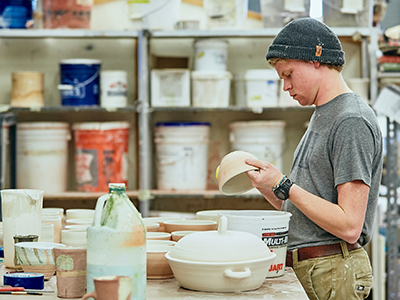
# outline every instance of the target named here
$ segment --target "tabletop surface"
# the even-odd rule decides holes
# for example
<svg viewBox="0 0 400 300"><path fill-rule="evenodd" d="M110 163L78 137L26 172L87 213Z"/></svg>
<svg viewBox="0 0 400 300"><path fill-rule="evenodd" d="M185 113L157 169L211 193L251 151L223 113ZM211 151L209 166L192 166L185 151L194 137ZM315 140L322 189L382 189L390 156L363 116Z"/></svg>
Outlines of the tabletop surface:
<svg viewBox="0 0 400 300"><path fill-rule="evenodd" d="M235 293L221 293L201 292L189 290L181 287L175 278L158 280L147 280L147 299L173 300L212 299L252 299L275 300L308 300L307 296L296 276L292 268L286 268L283 276L271 278L267 278L259 289L251 291ZM0 295L1 300L23 300L32 299L57 300L61 299L70 300L67 298L57 298L56 276L52 276L50 280L45 281L45 290L54 292L43 293L41 296L33 295ZM1 278L1 284L3 284L3 274L11 270L2 265L0 270Z"/></svg>

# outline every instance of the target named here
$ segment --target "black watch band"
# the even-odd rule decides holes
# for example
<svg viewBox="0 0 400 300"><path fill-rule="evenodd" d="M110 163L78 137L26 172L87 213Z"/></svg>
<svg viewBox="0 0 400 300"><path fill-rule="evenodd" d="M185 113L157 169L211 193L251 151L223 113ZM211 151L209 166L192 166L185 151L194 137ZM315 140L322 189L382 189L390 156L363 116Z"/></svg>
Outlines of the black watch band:
<svg viewBox="0 0 400 300"><path fill-rule="evenodd" d="M272 188L272 191L277 198L281 200L285 200L289 198L289 191L292 186L295 183L289 179L285 174L280 183L276 185Z"/></svg>

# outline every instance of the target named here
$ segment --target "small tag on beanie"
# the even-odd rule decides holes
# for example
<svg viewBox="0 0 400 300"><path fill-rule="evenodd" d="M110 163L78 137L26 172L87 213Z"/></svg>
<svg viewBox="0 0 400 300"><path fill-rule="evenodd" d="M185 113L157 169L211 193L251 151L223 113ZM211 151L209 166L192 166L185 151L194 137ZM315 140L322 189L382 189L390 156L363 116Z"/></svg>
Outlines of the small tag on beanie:
<svg viewBox="0 0 400 300"><path fill-rule="evenodd" d="M318 46L317 44L316 49L315 56L320 57L322 54L322 46Z"/></svg>

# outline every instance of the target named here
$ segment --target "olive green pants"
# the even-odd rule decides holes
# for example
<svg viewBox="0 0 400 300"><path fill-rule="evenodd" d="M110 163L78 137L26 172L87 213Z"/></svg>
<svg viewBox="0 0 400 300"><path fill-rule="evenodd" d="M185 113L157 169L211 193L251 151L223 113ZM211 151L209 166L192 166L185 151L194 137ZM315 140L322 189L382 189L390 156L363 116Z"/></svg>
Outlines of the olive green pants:
<svg viewBox="0 0 400 300"><path fill-rule="evenodd" d="M342 254L305 260L298 262L295 250L293 254L293 268L297 276L308 296L312 300L319 300L334 299L341 300L364 299L369 295L372 285L373 278L372 274L372 270L369 258L365 250L361 248L348 252L346 247L342 247Z"/></svg>

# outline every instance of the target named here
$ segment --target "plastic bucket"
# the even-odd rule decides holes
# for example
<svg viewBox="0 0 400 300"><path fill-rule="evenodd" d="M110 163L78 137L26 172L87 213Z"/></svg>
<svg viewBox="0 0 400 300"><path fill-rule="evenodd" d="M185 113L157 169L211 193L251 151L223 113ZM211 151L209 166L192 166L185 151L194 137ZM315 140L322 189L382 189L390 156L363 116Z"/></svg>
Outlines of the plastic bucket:
<svg viewBox="0 0 400 300"><path fill-rule="evenodd" d="M228 217L228 230L237 231L242 231L251 233L262 239L272 252L276 253L276 256L270 267L267 277L277 277L283 275L285 271L288 236L289 224L291 213L287 212L268 210L241 210L237 211L222 211L219 215Z"/></svg>
<svg viewBox="0 0 400 300"><path fill-rule="evenodd" d="M60 28L83 29L90 29L91 14L92 6L92 0L43 0L42 7L43 5L43 28Z"/></svg>
<svg viewBox="0 0 400 300"><path fill-rule="evenodd" d="M67 182L68 144L70 138L69 124L61 122L31 122L27 123L18 123L17 128L17 188L20 189L24 188L41 189L48 193L66 192Z"/></svg>
<svg viewBox="0 0 400 300"><path fill-rule="evenodd" d="M180 10L181 0L128 0L130 18L133 22L133 27L139 29L145 29L160 30L160 29L167 30L165 29L173 30L180 17Z"/></svg>
<svg viewBox="0 0 400 300"><path fill-rule="evenodd" d="M310 7L310 0L296 1L287 1L265 0L260 0L260 9L264 27L267 28L274 27L272 28L282 27L292 20L304 17L309 17Z"/></svg>
<svg viewBox="0 0 400 300"><path fill-rule="evenodd" d="M268 161L274 165L280 170L282 171L283 167L283 160L282 158L284 149L285 137L285 133L284 129L286 124L284 121L249 121L245 122L234 122L229 125L230 131L231 150L242 150L251 153L259 159L264 161Z"/></svg>
<svg viewBox="0 0 400 300"><path fill-rule="evenodd" d="M101 64L100 60L90 59L68 59L60 61L60 79L61 84L59 86L62 101L62 105L72 106L93 105L99 105L100 73Z"/></svg>
<svg viewBox="0 0 400 300"><path fill-rule="evenodd" d="M75 123L73 126L75 149L75 166L77 187L78 191L97 192L108 192L108 184L115 182L124 183L128 186L128 160L129 130L130 126L128 122L89 122L87 123Z"/></svg>
<svg viewBox="0 0 400 300"><path fill-rule="evenodd" d="M204 9L207 16L207 27L211 29L212 28L221 28L242 29L244 25L244 22L247 18L248 0L204 0L203 3Z"/></svg>
<svg viewBox="0 0 400 300"><path fill-rule="evenodd" d="M228 43L226 40L216 39L199 39L194 42L195 53L194 70L197 71L227 71L228 49Z"/></svg>
<svg viewBox="0 0 400 300"><path fill-rule="evenodd" d="M157 188L161 190L205 190L207 185L208 150L210 123L200 123L190 122L188 123L157 123L155 130L156 158L157 176Z"/></svg>
<svg viewBox="0 0 400 300"><path fill-rule="evenodd" d="M0 28L27 28L27 22L33 19L33 0L9 0L11 1L0 0Z"/></svg>
<svg viewBox="0 0 400 300"><path fill-rule="evenodd" d="M228 107L230 98L230 84L232 76L230 72L224 71L193 71L191 76L192 78L192 103L194 107Z"/></svg>
<svg viewBox="0 0 400 300"><path fill-rule="evenodd" d="M279 78L275 70L261 69L247 70L245 74L246 86L246 98L247 106L252 107L278 107L278 88Z"/></svg>
<svg viewBox="0 0 400 300"><path fill-rule="evenodd" d="M113 71L101 71L101 107L123 107L127 106L127 85L128 87L127 78L127 72L122 70L117 70Z"/></svg>

